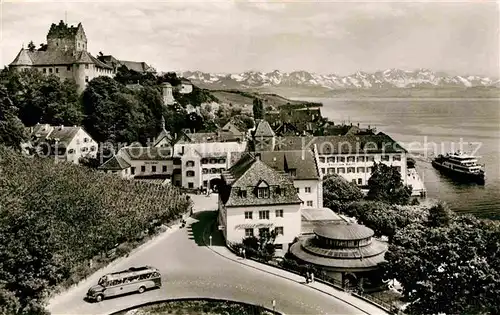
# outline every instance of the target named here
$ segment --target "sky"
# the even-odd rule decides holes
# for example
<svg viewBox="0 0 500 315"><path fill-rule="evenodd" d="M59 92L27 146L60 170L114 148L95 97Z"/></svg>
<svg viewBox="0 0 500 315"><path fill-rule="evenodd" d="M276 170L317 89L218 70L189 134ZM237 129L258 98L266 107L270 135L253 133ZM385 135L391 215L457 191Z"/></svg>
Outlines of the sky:
<svg viewBox="0 0 500 315"><path fill-rule="evenodd" d="M413 69L424 68L456 75L481 75L500 78L500 39L499 26L500 14L498 2L485 0L463 1L367 1L258 1L156 1L150 2L128 1L1 1L0 60L3 66L12 62L22 46L26 47L31 39L37 46L45 41L50 24L65 20L70 24L82 23L88 40L88 51L96 56L100 52L111 54L121 60L145 61L160 71L180 71L197 70L216 73L233 73L251 70L258 71L279 70L285 72L300 70L325 74L349 75L358 71L371 72L390 68Z"/></svg>

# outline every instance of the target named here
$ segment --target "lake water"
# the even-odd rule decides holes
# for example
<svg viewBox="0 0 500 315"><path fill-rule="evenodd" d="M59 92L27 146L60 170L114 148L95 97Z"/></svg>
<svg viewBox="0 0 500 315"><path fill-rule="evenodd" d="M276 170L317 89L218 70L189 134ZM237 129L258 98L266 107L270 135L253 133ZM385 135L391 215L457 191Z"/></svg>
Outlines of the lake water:
<svg viewBox="0 0 500 315"><path fill-rule="evenodd" d="M307 98L309 100L323 103L322 115L337 123L345 122L360 123L361 127L369 125L389 135L418 156L417 169L428 191L428 197L446 201L455 212L471 213L479 217L500 219L500 100L496 99L362 99L355 100ZM481 156L480 163L486 165L486 183L484 187L474 184L459 184L439 174L431 165L429 161L433 153L446 153L451 149L465 151L477 150L476 154Z"/></svg>

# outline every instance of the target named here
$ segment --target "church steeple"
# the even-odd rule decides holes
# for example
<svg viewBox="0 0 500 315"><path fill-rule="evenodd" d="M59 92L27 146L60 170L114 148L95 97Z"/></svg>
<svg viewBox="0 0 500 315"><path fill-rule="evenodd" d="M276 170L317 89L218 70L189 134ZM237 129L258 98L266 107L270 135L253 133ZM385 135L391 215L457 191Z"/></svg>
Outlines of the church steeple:
<svg viewBox="0 0 500 315"><path fill-rule="evenodd" d="M161 117L161 126L162 130L165 130L165 119L163 115Z"/></svg>

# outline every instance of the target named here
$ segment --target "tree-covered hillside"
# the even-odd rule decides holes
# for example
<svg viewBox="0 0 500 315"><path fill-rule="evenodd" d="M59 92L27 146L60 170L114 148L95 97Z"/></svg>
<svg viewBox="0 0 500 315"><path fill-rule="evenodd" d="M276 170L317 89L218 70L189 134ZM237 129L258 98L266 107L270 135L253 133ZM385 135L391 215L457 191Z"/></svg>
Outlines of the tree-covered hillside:
<svg viewBox="0 0 500 315"><path fill-rule="evenodd" d="M109 252L119 244L135 244L149 234L156 232L161 224L174 220L189 209L190 201L175 188L139 182L124 181L115 176L103 174L65 163L55 165L52 160L25 157L0 145L0 314L43 314L43 300L57 285L74 283L93 272L89 265L90 258L94 260L94 269L99 262L105 263L114 257Z"/></svg>

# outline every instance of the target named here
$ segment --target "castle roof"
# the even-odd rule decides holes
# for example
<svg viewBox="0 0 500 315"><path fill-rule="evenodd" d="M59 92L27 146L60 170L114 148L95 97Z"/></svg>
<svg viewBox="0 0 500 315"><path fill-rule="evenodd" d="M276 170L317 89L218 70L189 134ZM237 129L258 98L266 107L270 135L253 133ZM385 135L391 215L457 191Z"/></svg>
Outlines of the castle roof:
<svg viewBox="0 0 500 315"><path fill-rule="evenodd" d="M21 50L15 59L9 66L25 66L62 65L85 64L94 64L100 68L111 69L113 68L98 60L86 51L76 51L52 50L41 51L37 50L31 51L28 49L21 49Z"/></svg>
<svg viewBox="0 0 500 315"><path fill-rule="evenodd" d="M154 71L154 69L150 66L144 62L128 61L123 60L119 60L119 63L124 66L125 66L130 70L132 70L141 73Z"/></svg>
<svg viewBox="0 0 500 315"><path fill-rule="evenodd" d="M27 49L21 49L20 51L14 60L10 65L13 66L31 66L33 65L33 61L29 53L29 50Z"/></svg>

